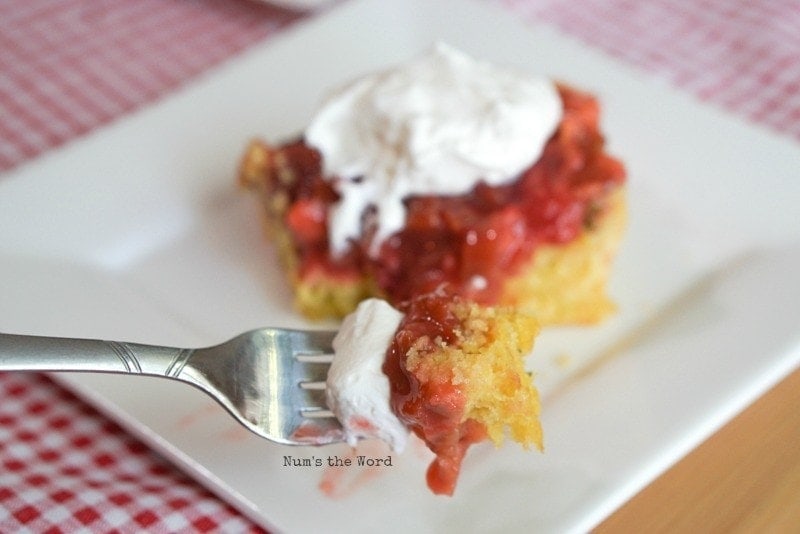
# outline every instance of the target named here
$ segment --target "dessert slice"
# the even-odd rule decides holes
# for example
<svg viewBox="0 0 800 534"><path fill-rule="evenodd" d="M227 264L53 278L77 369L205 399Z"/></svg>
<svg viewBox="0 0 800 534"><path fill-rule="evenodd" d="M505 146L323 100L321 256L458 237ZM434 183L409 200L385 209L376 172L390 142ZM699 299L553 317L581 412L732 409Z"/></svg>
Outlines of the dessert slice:
<svg viewBox="0 0 800 534"><path fill-rule="evenodd" d="M296 306L310 318L347 316L367 296L377 296L397 305L446 283L464 297L484 305L511 305L533 311L542 325L597 322L615 309L605 290L612 263L625 226L625 168L605 151L598 100L586 92L473 59L443 44L431 52L388 71L368 75L332 95L299 139L277 146L255 140L247 149L240 167L240 182L257 191L265 206L266 219L295 292Z"/></svg>
<svg viewBox="0 0 800 534"><path fill-rule="evenodd" d="M470 445L487 440L499 446L507 435L525 447L542 448L542 432L539 420L539 399L531 377L524 369L524 360L532 348L538 325L532 317L509 308L483 307L440 289L402 304L402 313L380 300L370 299L361 303L356 312L347 318L335 345L336 353L328 379L329 404L342 423L349 442L365 436L387 440L396 450L405 446L405 436L401 429L406 428L422 439L436 456L427 473L427 482L433 493L451 495L455 488L462 461ZM377 376L379 364L385 375Z"/></svg>

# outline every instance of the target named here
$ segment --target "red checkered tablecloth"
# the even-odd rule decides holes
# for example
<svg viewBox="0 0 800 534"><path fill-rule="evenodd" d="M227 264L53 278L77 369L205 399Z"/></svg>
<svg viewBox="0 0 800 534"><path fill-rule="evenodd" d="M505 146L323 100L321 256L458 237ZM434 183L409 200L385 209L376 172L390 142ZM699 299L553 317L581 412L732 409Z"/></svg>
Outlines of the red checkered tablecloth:
<svg viewBox="0 0 800 534"><path fill-rule="evenodd" d="M259 532L258 528L112 422L43 375L0 373L0 532L70 533L82 530L96 532L218 532Z"/></svg>
<svg viewBox="0 0 800 534"><path fill-rule="evenodd" d="M135 110L177 89L185 82L258 41L269 37L300 17L299 13L248 0L4 0L0 5L0 118L0 171L10 168Z"/></svg>
<svg viewBox="0 0 800 534"><path fill-rule="evenodd" d="M526 18L546 21L589 44L657 76L705 101L749 120L800 140L800 1L789 0L594 0L535 2L524 0L501 0L507 6Z"/></svg>
<svg viewBox="0 0 800 534"><path fill-rule="evenodd" d="M249 0L0 0L0 174L152 102L252 44L266 40L299 19L323 14L293 11ZM0 532L73 532L78 530L131 532L258 531L257 527L113 423L42 375L0 373ZM711 104L800 142L800 0L494 0L526 20L544 21Z"/></svg>

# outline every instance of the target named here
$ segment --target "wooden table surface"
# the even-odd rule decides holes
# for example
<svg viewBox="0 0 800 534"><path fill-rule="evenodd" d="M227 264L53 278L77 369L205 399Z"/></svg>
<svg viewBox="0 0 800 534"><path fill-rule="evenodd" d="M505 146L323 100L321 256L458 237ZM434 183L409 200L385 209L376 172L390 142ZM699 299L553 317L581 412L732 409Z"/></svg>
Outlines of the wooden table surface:
<svg viewBox="0 0 800 534"><path fill-rule="evenodd" d="M800 370L796 370L667 472L643 490L596 529L596 533L639 532L655 533L659 532L782 533L800 533Z"/></svg>

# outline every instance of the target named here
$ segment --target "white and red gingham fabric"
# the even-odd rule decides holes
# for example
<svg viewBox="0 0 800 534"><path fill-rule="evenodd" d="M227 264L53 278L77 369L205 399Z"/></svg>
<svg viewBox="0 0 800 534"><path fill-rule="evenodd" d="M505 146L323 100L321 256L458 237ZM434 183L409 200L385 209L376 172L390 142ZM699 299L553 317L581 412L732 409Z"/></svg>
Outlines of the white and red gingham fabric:
<svg viewBox="0 0 800 534"><path fill-rule="evenodd" d="M258 528L99 413L42 374L0 373L0 532L66 533L81 532L261 532Z"/></svg>
<svg viewBox="0 0 800 534"><path fill-rule="evenodd" d="M762 125L800 140L800 0L594 0L534 2L527 0L502 0L508 7L517 11L521 16L550 23L585 42L657 76L709 103Z"/></svg>
<svg viewBox="0 0 800 534"><path fill-rule="evenodd" d="M288 10L249 0L0 0L0 174L179 89L182 84L254 43L266 40L301 18L321 15ZM108 420L44 376L8 373L0 375L0 532L71 532L83 530L107 532L226 532L259 531L257 527ZM485 0L501 4L524 20L546 22L705 101L800 142L800 0Z"/></svg>
<svg viewBox="0 0 800 534"><path fill-rule="evenodd" d="M10 168L132 111L174 90L193 77L261 39L266 38L299 17L298 13L253 1L235 0L2 0L0 6L0 171Z"/></svg>

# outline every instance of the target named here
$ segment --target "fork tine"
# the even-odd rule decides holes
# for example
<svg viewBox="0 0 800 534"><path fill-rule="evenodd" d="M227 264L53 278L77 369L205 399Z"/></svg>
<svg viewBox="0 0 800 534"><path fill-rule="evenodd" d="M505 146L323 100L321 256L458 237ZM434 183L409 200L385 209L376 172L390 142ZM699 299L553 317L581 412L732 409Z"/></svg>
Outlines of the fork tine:
<svg viewBox="0 0 800 534"><path fill-rule="evenodd" d="M337 333L336 331L318 330L302 331L295 332L292 341L293 352L297 356L307 357L317 355L332 355L333 351L332 342Z"/></svg>
<svg viewBox="0 0 800 534"><path fill-rule="evenodd" d="M327 408L326 387L326 379L333 356L332 340L336 336L336 331L306 331L293 339L292 344L295 372L297 383L296 399L298 408L302 417L317 419L334 417L333 413Z"/></svg>
<svg viewBox="0 0 800 534"><path fill-rule="evenodd" d="M306 362L300 361L298 376L300 388L319 389L323 388L326 381L330 365L330 360L326 361L312 362Z"/></svg>
<svg viewBox="0 0 800 534"><path fill-rule="evenodd" d="M333 413L327 408L326 404L325 389L321 390L304 390L298 399L301 403L300 412L305 417L334 417Z"/></svg>
<svg viewBox="0 0 800 534"><path fill-rule="evenodd" d="M312 405L326 406L326 401L324 395L325 382L333 355L332 341L337 332L325 331L307 331L293 340L293 354L296 361L297 375L300 387L308 392L308 397ZM312 395L309 390L323 390L323 395Z"/></svg>

